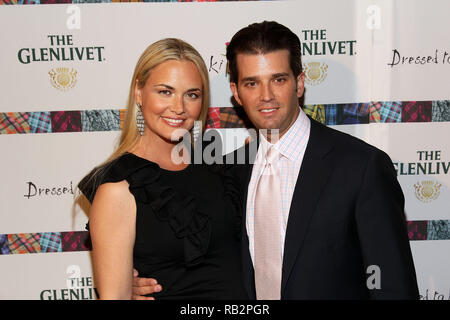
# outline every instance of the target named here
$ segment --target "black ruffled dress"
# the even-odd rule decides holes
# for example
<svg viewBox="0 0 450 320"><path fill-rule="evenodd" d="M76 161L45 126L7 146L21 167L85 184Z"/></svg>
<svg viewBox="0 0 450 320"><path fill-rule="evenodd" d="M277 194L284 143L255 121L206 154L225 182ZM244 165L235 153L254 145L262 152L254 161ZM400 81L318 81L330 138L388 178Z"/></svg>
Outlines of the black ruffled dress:
<svg viewBox="0 0 450 320"><path fill-rule="evenodd" d="M130 192L134 195L137 207L136 224L136 236L133 255L134 267L139 272L139 276L156 278L163 288L162 292L152 295L157 299L247 299L242 280L240 251L241 201L237 181L232 173L233 167L224 165L191 164L182 171L170 171L162 169L156 164L131 153L126 153L108 165L94 184L88 176L79 184L79 188L92 203L98 185L103 183L127 180Z"/></svg>

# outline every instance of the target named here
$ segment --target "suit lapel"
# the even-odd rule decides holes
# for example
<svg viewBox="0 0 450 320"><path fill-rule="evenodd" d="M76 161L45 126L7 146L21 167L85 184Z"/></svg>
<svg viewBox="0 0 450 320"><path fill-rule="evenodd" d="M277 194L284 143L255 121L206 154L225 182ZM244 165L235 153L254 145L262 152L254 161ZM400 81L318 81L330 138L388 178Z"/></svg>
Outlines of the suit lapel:
<svg viewBox="0 0 450 320"><path fill-rule="evenodd" d="M282 275L282 284L281 288L282 296L297 256L301 248L322 190L332 170L332 157L330 153L332 146L331 137L327 135L322 125L311 119L311 129L309 139L293 195L288 220L285 240Z"/></svg>

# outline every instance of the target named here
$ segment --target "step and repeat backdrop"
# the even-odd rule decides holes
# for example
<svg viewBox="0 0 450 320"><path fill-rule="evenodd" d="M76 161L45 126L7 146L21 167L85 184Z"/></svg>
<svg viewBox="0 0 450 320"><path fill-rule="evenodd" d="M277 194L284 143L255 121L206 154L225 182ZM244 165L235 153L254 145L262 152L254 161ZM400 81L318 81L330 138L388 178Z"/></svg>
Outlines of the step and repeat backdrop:
<svg viewBox="0 0 450 320"><path fill-rule="evenodd" d="M75 201L78 181L92 168L107 158L115 147L124 118L127 94L134 66L142 51L151 43L164 37L178 37L190 43L202 54L209 70L212 92L207 128L217 128L225 140L225 152L230 152L242 145L247 137L249 124L240 107L233 107L226 70L225 46L236 31L250 23L274 20L286 25L298 35L302 42L303 63L306 76L304 111L322 123L360 138L387 152L393 160L405 196L409 235L422 300L449 300L450 296L450 58L449 0L402 0L232 1L121 3L85 3L90 1L64 1L62 5L49 1L3 1L0 10L0 163L2 180L0 190L0 299L74 300L97 299L92 270L88 234L85 228L89 206L82 198Z"/></svg>

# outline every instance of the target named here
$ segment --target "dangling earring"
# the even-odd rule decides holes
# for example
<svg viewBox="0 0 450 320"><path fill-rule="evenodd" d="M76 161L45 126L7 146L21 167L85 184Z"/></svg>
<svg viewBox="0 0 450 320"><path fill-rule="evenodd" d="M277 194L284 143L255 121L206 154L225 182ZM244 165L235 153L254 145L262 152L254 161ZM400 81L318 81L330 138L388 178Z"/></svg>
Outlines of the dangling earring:
<svg viewBox="0 0 450 320"><path fill-rule="evenodd" d="M198 139L201 132L201 121L197 120L198 121L194 121L194 125L192 130L192 134L194 142Z"/></svg>
<svg viewBox="0 0 450 320"><path fill-rule="evenodd" d="M138 107L136 114L136 123L138 131L141 136L144 134L144 125L145 121L141 110L141 105L139 104L137 104L137 109Z"/></svg>

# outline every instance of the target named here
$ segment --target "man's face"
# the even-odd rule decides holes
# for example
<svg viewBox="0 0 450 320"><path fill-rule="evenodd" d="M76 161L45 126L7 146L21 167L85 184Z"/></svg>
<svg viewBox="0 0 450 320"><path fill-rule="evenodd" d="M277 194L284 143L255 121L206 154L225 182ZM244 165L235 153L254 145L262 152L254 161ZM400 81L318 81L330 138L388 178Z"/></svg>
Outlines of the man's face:
<svg viewBox="0 0 450 320"><path fill-rule="evenodd" d="M289 50L278 50L269 53L261 54L248 54L238 53L236 57L238 75L238 79L237 83L230 83L230 87L237 102L242 105L249 118L258 129L279 129L280 138L290 127L295 121L299 112L298 98L302 97L304 90L304 73L300 74L296 79L289 65Z"/></svg>

